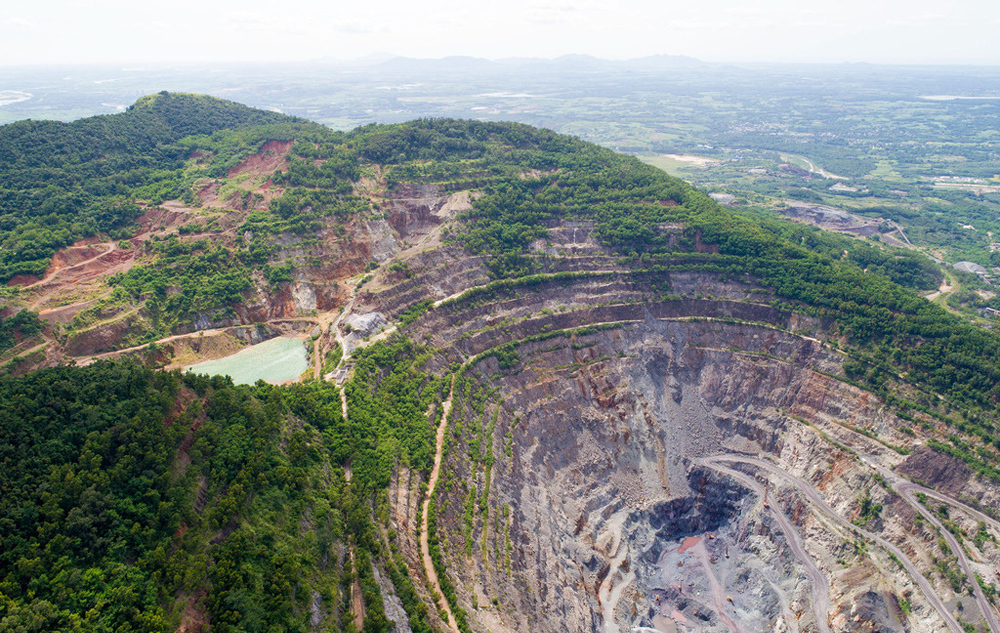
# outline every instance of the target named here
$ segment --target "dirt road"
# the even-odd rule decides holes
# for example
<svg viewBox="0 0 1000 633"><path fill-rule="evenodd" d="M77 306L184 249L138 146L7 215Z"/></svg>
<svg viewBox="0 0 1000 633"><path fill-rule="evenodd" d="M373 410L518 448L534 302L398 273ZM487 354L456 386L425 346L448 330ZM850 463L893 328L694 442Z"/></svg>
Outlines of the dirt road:
<svg viewBox="0 0 1000 633"><path fill-rule="evenodd" d="M448 615L448 624L454 632L458 633L458 627L449 605L441 589L438 577L431 558L429 549L428 516L430 505L440 473L445 434L448 426L448 418L451 408L454 390L454 379L448 397L442 404L443 413L436 435L436 447L434 461L423 506L420 537L420 546L425 572L432 588L440 597L438 601L438 607Z"/></svg>
<svg viewBox="0 0 1000 633"><path fill-rule="evenodd" d="M801 562L806 569L812 587L814 611L818 629L823 633L830 633L828 622L828 616L830 607L829 586L827 579L820 571L810 556L805 552L798 532L784 513L778 509L777 504L771 504L769 511L778 524L785 536L793 555ZM765 493L764 487L755 479L744 473L723 466L717 462L726 460L726 456L720 456L701 460L704 465L729 476L751 489L759 497L763 498ZM788 604L783 604L784 609L788 610Z"/></svg>
<svg viewBox="0 0 1000 633"><path fill-rule="evenodd" d="M956 633L964 633L964 630L934 590L928 581L902 550L880 536L862 528L856 526L836 512L826 501L824 497L809 483L766 461L737 454L725 454L699 460L707 466L721 462L728 462L749 464L768 471L784 479L795 488L821 512L830 519L851 531L856 532L890 552L898 559L912 579L916 583L927 600L938 613L950 630Z"/></svg>
<svg viewBox="0 0 1000 633"><path fill-rule="evenodd" d="M862 461L886 479L893 490L921 515L924 519L936 527L954 554L962 571L966 576L969 584L973 590L976 601L991 632L1000 633L1000 623L992 606L986 598L979 584L975 579L974 571L962 546L951 532L945 526L939 518L915 498L917 491L947 503L961 507L975 516L980 517L996 529L998 522L958 502L943 494L905 480L891 471L877 464L869 457L863 456Z"/></svg>

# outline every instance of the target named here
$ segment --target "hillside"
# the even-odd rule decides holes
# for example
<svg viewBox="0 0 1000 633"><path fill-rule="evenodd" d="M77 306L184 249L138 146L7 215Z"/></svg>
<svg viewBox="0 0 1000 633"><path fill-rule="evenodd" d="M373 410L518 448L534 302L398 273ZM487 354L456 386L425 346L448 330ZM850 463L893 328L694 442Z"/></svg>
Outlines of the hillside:
<svg viewBox="0 0 1000 633"><path fill-rule="evenodd" d="M1000 340L915 294L942 282L936 266L911 252L722 208L704 194L652 167L569 137L516 124L429 120L336 133L314 124L196 96L159 94L124 112L32 133L29 123L0 127L0 146L22 148L4 165L5 257L29 227L56 227L46 249L15 261L3 297L3 446L3 485L0 623L13 630L350 630L385 631L728 630L927 631L985 627L996 633L1000 445L996 438ZM185 367L279 335L300 336L308 346L310 366L297 384L240 386L225 380L149 369ZM35 209L54 173L69 183L51 196L86 196L87 205ZM34 148L43 144L71 148L64 159Z"/></svg>
<svg viewBox="0 0 1000 633"><path fill-rule="evenodd" d="M288 124L296 119L202 96L163 93L142 98L121 114L94 117L69 123L27 120L3 126L0 136L0 199L3 203L0 219L0 277L4 282L17 275L39 275L44 271L55 251L81 239L100 233L127 235L127 226L142 213L131 201L136 197L153 199L180 194L184 185L181 167L191 152L190 145L177 144L181 139L274 124Z"/></svg>

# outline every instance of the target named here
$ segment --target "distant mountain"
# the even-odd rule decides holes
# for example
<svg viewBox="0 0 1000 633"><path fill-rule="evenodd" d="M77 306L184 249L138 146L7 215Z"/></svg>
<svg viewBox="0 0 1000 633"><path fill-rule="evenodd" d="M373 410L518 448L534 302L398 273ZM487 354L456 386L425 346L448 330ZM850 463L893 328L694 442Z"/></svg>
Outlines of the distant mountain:
<svg viewBox="0 0 1000 633"><path fill-rule="evenodd" d="M452 56L441 58L422 59L402 57L395 57L378 64L379 69L400 72L423 72L436 71L459 72L473 72L494 71L497 66L495 62L486 59L464 56Z"/></svg>

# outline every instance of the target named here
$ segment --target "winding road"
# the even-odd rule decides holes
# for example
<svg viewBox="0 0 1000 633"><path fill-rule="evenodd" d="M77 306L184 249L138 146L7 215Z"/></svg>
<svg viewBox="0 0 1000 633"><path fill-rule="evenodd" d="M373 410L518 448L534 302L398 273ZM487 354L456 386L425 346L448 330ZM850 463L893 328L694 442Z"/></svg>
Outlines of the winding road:
<svg viewBox="0 0 1000 633"><path fill-rule="evenodd" d="M89 245L92 247L105 247L108 249L100 252L96 255L83 261L57 269L51 274L31 284L24 286L24 289L29 289L41 286L47 284L65 272L71 271L74 269L79 268L98 260L118 250L117 243L113 242L106 242Z"/></svg>
<svg viewBox="0 0 1000 633"><path fill-rule="evenodd" d="M911 491L915 493L919 492L943 502L957 507L997 530L1000 531L1000 522L988 515L974 508L956 500L935 490L911 482L898 477L898 488L902 491ZM889 472L883 469L879 472Z"/></svg>
<svg viewBox="0 0 1000 633"><path fill-rule="evenodd" d="M784 534L794 555L805 567L812 586L814 611L818 629L823 633L830 633L828 622L828 615L830 608L829 585L825 576L818 568L813 560L804 550L800 536L788 517L777 508L776 504L771 504L769 510ZM701 460L701 464L735 479L752 490L759 497L764 498L765 488L755 479L746 474L721 465L719 461L727 460L727 456L717 456Z"/></svg>
<svg viewBox="0 0 1000 633"><path fill-rule="evenodd" d="M962 546L955 537L935 515L915 498L915 493L921 492L947 503L958 505L969 511L968 507L956 502L944 495L905 480L891 471L873 462L867 456L862 456L862 461L877 472L889 482L891 488L929 522L936 527L956 557L959 565L973 591L978 606L992 633L1000 633L1000 621L975 578L974 572ZM988 522L996 527L997 521L988 518ZM972 511L973 515L986 516L976 511Z"/></svg>
<svg viewBox="0 0 1000 633"><path fill-rule="evenodd" d="M830 519L852 532L856 532L867 539L876 543L894 555L900 562L927 599L953 633L964 633L963 628L933 589L929 582L901 549L877 534L856 526L836 512L819 492L809 483L766 461L737 454L725 454L696 460L707 467L714 468L720 467L719 462L742 463L752 465L775 474L784 479L794 487L820 511Z"/></svg>
<svg viewBox="0 0 1000 633"><path fill-rule="evenodd" d="M967 577L968 583L973 590L973 595L991 633L1000 633L1000 621L992 605L986 598L981 587L975 578L974 571L962 545L937 517L915 498L916 493L921 493L947 504L957 507L996 530L1000 532L1000 521L941 492L912 482L880 464L876 457L859 450L857 456L861 463L870 468L887 482L890 488L923 517L940 531L959 564L961 570ZM863 445L872 446L872 439L849 428L839 426L839 431L849 435Z"/></svg>
<svg viewBox="0 0 1000 633"><path fill-rule="evenodd" d="M448 603L441 589L438 577L431 558L429 549L428 514L433 496L440 473L445 435L448 425L448 419L451 408L454 390L454 378L447 399L442 403L443 414L436 433L436 447L433 466L423 504L420 537L420 545L424 568L430 585L437 595L438 607L447 614L448 624L455 633L459 631L456 621Z"/></svg>

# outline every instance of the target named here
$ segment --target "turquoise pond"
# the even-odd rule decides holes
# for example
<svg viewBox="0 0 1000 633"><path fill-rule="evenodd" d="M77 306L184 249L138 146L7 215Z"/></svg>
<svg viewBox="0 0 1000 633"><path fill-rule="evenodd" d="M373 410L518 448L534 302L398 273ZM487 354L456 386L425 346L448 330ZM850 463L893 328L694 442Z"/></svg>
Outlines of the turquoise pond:
<svg viewBox="0 0 1000 633"><path fill-rule="evenodd" d="M201 363L185 368L195 373L214 375L229 375L235 384L255 384L259 379L276 385L298 377L308 368L306 349L301 338L278 337L246 348L235 354L219 359Z"/></svg>

